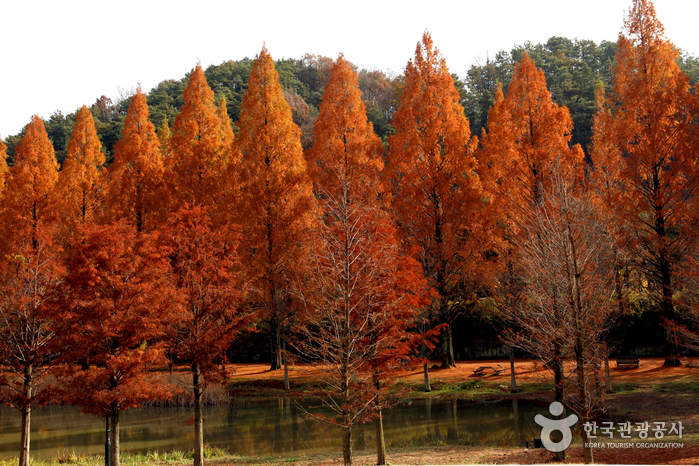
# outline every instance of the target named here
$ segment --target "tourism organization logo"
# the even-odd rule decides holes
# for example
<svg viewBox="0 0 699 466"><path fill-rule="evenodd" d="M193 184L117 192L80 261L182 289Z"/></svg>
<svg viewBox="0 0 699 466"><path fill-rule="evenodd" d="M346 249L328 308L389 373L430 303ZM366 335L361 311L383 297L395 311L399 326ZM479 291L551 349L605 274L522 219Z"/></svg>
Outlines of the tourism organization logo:
<svg viewBox="0 0 699 466"><path fill-rule="evenodd" d="M548 450L555 453L561 452L568 448L572 441L572 434L571 427L577 423L578 419L577 415L573 414L563 419L550 419L538 413L534 419L536 423L542 427L541 436L541 440L544 447ZM564 408L561 403L556 401L550 404L549 411L553 416L560 416L563 412ZM560 431L562 435L562 439L557 442L551 441L551 434L555 431Z"/></svg>
<svg viewBox="0 0 699 466"><path fill-rule="evenodd" d="M615 439L614 433L619 434L619 439L630 439L632 428L641 440L647 439L650 431L656 439L662 439L666 433L670 435L675 434L681 440L684 432L682 422L674 422L670 423L662 422L638 422L634 430L631 422L621 422L616 426L613 422L605 421L599 425L595 422L586 422L583 426L588 438L594 442L586 443L586 447L597 448L631 448L644 449L683 448L684 444L680 442L604 442L594 441L600 436L606 436L610 439ZM574 414L562 419L551 419L538 413L533 420L542 427L541 434L541 443L547 450L556 453L566 450L572 442L572 427L579 421L578 416ZM552 402L549 407L550 415L557 417L563 413L565 407L559 402ZM561 431L562 439L557 442L552 441L551 434L556 431ZM651 430L651 423L654 427Z"/></svg>

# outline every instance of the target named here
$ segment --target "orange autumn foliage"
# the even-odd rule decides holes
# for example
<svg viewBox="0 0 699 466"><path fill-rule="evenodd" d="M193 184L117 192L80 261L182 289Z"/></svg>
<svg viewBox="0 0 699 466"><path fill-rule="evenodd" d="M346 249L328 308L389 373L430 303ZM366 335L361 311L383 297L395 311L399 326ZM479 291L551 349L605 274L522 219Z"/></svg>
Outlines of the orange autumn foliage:
<svg viewBox="0 0 699 466"><path fill-rule="evenodd" d="M169 397L173 389L158 374L151 371L155 364L165 364L162 340L165 336L171 322L177 321L177 298L167 257L167 250L159 246L152 234L139 232L125 221L99 226L88 224L80 229L71 246L66 262L68 271L65 280L65 293L57 300L53 316L61 336L60 345L63 358L68 362L87 358L98 366L86 371L77 369L70 364L65 367L60 388L61 398L68 403L78 405L86 412L110 418L113 432L111 464L119 465L119 419L122 411L138 406L146 400Z"/></svg>
<svg viewBox="0 0 699 466"><path fill-rule="evenodd" d="M67 148L66 157L59 178L58 194L63 228L67 230L68 235L74 234L77 226L94 222L101 212L104 194L103 189L103 184L105 157L96 130L91 111L84 105L76 114L76 122Z"/></svg>
<svg viewBox="0 0 699 466"><path fill-rule="evenodd" d="M200 63L191 72L183 97L184 103L171 128L172 132L169 141L167 164L169 189L171 197L170 211L175 211L184 205L215 205L220 199L223 181L222 177L231 159L230 142L224 139L231 136L225 129L221 118L218 114L213 92L207 83Z"/></svg>
<svg viewBox="0 0 699 466"><path fill-rule="evenodd" d="M9 173L7 162L6 146L0 137L0 201L4 197L5 191L5 187Z"/></svg>
<svg viewBox="0 0 699 466"><path fill-rule="evenodd" d="M323 393L339 402L327 404L335 414L331 417L314 412L312 417L342 427L345 465L351 463L351 427L367 419L376 418L380 427L386 382L413 350L408 344L409 330L414 324L420 308L429 303L426 281L416 260L403 254L382 195L381 178L383 145L368 121L358 85L358 78L350 63L340 56L332 68L329 82L325 89L319 115L314 129L315 143L306 155L312 170L315 191L318 195L318 225L311 234L309 251L314 271L302 285L301 293L306 305L301 332L304 338L297 345L303 355L313 360L323 361ZM381 429L378 458L386 452Z"/></svg>
<svg viewBox="0 0 699 466"><path fill-rule="evenodd" d="M160 147L161 143L153 125L149 120L149 112L145 95L139 87L132 99L125 119L122 139L115 145L114 162L110 168L111 177L108 196L109 218L114 219L124 219L141 231L153 231L164 218L163 204L168 201L163 188L164 165Z"/></svg>
<svg viewBox="0 0 699 466"><path fill-rule="evenodd" d="M221 138L223 146L233 153L233 145L235 141L235 135L233 131L229 115L227 109L227 103L225 97L222 97L219 101L217 109L217 115L220 121Z"/></svg>
<svg viewBox="0 0 699 466"><path fill-rule="evenodd" d="M696 226L699 222L697 163L699 105L689 85L689 77L677 65L678 51L666 37L650 0L635 0L625 20L624 27L619 36L616 63L613 73L613 88L609 95L598 92L599 110L595 116L592 158L599 195L610 205L610 212L623 227L621 242L627 243L638 268L648 280L651 298L659 304L664 319L683 319L676 306L691 273L689 268L698 240ZM677 355L676 343L668 341L665 350L668 357Z"/></svg>
<svg viewBox="0 0 699 466"><path fill-rule="evenodd" d="M438 323L449 323L462 308L463 300L451 299L461 292L464 283L475 283L478 276L485 276L481 253L487 245L487 216L475 153L477 141L470 138L470 129L460 99L444 59L434 47L430 35L425 33L405 71L405 83L399 107L393 121L397 133L389 138L389 155L385 178L392 184L394 214L403 240L416 250L415 257L420 260L428 281L438 294L431 312ZM454 364L448 329L445 344L444 364L450 366Z"/></svg>
<svg viewBox="0 0 699 466"><path fill-rule="evenodd" d="M57 217L54 192L54 188L58 180L58 166L53 146L49 140L42 120L37 116L33 116L31 122L25 127L25 134L15 149L14 164L9 171L10 176L7 182L2 219L3 231L14 233L3 237L3 252L7 252L10 244L20 242L24 238L33 238L41 223L47 228L54 223Z"/></svg>
<svg viewBox="0 0 699 466"><path fill-rule="evenodd" d="M177 310L178 320L169 323L173 331L170 340L171 347L191 362L192 382L195 414L194 419L195 440L194 463L200 466L203 462L203 437L202 394L207 386L213 383L225 382L225 374L220 371L217 365L235 337L245 328L243 309L241 305L244 285L237 250L239 242L237 234L229 227L214 228L206 209L199 207L186 207L171 216L161 230L161 243L167 250L180 305Z"/></svg>
<svg viewBox="0 0 699 466"><path fill-rule="evenodd" d="M240 159L232 178L241 181L236 193L236 211L232 222L241 224L242 232L241 259L252 280L251 305L261 310L260 316L270 329L274 346L272 368L277 369L281 363L281 336L293 315L294 304L290 293L291 285L304 266L304 238L311 223L311 212L314 200L300 141L300 130L293 122L291 110L283 96L278 74L268 50L264 47L253 63L247 92L243 99L236 144Z"/></svg>
<svg viewBox="0 0 699 466"><path fill-rule="evenodd" d="M61 249L52 239L49 231L40 221L31 236L25 235L15 240L9 254L0 256L0 340L0 364L3 368L0 378L0 403L11 405L22 412L19 464L25 466L29 464L31 425L31 415L33 408L54 401L47 382L55 365L53 343L56 336L45 311L47 303L62 286L64 267L60 259ZM6 235L12 235L17 232L11 228L3 230Z"/></svg>
<svg viewBox="0 0 699 466"><path fill-rule="evenodd" d="M344 57L340 56L332 68L330 81L324 89L323 100L320 107L320 113L313 130L315 142L312 148L306 154L314 184L315 191L325 197L339 200L350 183L353 187L352 195L359 202L377 204L384 188L380 184L380 174L383 169L382 155L384 150L381 140L373 131L371 123L367 121L366 111L358 85L357 75L352 66ZM362 189L357 189L357 183L362 183Z"/></svg>
<svg viewBox="0 0 699 466"><path fill-rule="evenodd" d="M516 64L514 73L506 95L498 88L495 102L488 115L488 131L484 131L481 139L484 183L500 219L507 224L512 234L518 231L517 222L523 221L524 211L538 204L545 190L549 192L553 173L562 170L559 176L572 181L580 178L584 164L584 154L577 144L572 150L569 145L573 123L566 107L559 107L552 99L547 87L543 71L537 68L526 52L520 63Z"/></svg>
<svg viewBox="0 0 699 466"><path fill-rule="evenodd" d="M164 118L160 126L157 130L157 135L160 145L160 151L163 158L167 158L169 153L169 141L171 136L171 132L167 118Z"/></svg>

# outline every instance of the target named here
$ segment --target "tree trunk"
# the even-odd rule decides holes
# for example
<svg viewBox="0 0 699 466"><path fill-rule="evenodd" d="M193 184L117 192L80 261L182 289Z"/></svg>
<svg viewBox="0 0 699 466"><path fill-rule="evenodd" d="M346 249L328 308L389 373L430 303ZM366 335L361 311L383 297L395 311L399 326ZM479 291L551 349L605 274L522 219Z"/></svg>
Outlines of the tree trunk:
<svg viewBox="0 0 699 466"><path fill-rule="evenodd" d="M345 466L352 466L352 456L351 433L351 428L346 425L343 429L343 458Z"/></svg>
<svg viewBox="0 0 699 466"><path fill-rule="evenodd" d="M516 437L516 443L519 443L521 438L521 432L519 420L518 405L518 401L517 397L512 398L513 415Z"/></svg>
<svg viewBox="0 0 699 466"><path fill-rule="evenodd" d="M423 365L424 377L424 384L425 392L430 392L431 390L430 382L428 365L429 361L425 361Z"/></svg>
<svg viewBox="0 0 699 466"><path fill-rule="evenodd" d="M194 461L194 466L203 466L203 430L202 407L202 399L201 374L199 364L195 361L192 365L193 381L194 406L195 410L194 422L195 438L195 446L193 459Z"/></svg>
<svg viewBox="0 0 699 466"><path fill-rule="evenodd" d="M119 409L114 403L112 407L111 420L112 427L111 434L110 466L120 466L120 427L119 423L120 413Z"/></svg>
<svg viewBox="0 0 699 466"><path fill-rule="evenodd" d="M612 388L610 376L609 361L608 355L604 357L605 375L605 387L606 393L612 393Z"/></svg>
<svg viewBox="0 0 699 466"><path fill-rule="evenodd" d="M284 375L284 389L286 390L290 390L289 374L288 369L288 359L286 351L286 344L284 341L283 346L283 353Z"/></svg>
<svg viewBox="0 0 699 466"><path fill-rule="evenodd" d="M277 370L282 368L282 343L281 326L275 323L274 322L272 332L272 353L270 369L272 371Z"/></svg>
<svg viewBox="0 0 699 466"><path fill-rule="evenodd" d="M556 355L553 362L554 370L555 394L555 399L563 405L564 389L565 375L563 361L560 355L560 349L556 348ZM554 453L554 458L559 461L565 459L566 455L565 451L563 451Z"/></svg>
<svg viewBox="0 0 699 466"><path fill-rule="evenodd" d="M25 397L24 404L22 407L21 434L21 450L19 458L19 466L29 466L30 446L30 435L33 387L33 366L29 364L24 367L23 393Z"/></svg>
<svg viewBox="0 0 699 466"><path fill-rule="evenodd" d="M380 390L380 381L377 376L377 374L374 374L374 381L377 392L375 399L376 406L378 414L375 420L377 449L377 465L386 465L386 449L384 436L383 421Z"/></svg>
<svg viewBox="0 0 699 466"><path fill-rule="evenodd" d="M510 348L510 356L511 378L511 393L517 393L517 388L515 372L514 355L514 348Z"/></svg>
<svg viewBox="0 0 699 466"><path fill-rule="evenodd" d="M382 411L383 410L379 409L379 414L375 421L376 432L377 450L377 465L387 465L386 456L386 448L384 435Z"/></svg>
<svg viewBox="0 0 699 466"><path fill-rule="evenodd" d="M562 360L554 360L554 372L555 394L555 400L563 404L565 375L564 368Z"/></svg>
<svg viewBox="0 0 699 466"><path fill-rule="evenodd" d="M443 333L442 338L443 347L442 364L442 368L452 368L456 366L453 348L453 340L452 336L451 323L447 324L446 332Z"/></svg>
<svg viewBox="0 0 699 466"><path fill-rule="evenodd" d="M590 421L590 413L588 401L586 380L587 376L585 368L584 355L584 346L582 334L582 329L578 329L576 333L576 341L575 348L577 381L578 389L578 394L580 406L580 425L584 425L585 423ZM589 443L585 429L583 427L581 434L583 444L584 460L585 464L593 464L593 451Z"/></svg>
<svg viewBox="0 0 699 466"><path fill-rule="evenodd" d="M674 306L672 276L672 265L670 255L667 244L667 231L665 223L665 213L663 206L655 205L655 229L657 236L658 249L657 254L658 276L659 274L661 289L661 310L663 318L674 321ZM680 366L679 351L675 333L669 329L666 333L665 349L666 359L664 365L672 367ZM653 172L653 182L654 192L657 192L660 184L658 171Z"/></svg>

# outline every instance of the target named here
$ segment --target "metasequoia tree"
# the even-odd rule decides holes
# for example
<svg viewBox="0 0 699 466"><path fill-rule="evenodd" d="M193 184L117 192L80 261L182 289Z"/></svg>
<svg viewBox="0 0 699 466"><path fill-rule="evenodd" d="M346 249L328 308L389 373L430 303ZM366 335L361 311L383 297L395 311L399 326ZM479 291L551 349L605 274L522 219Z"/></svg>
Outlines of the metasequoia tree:
<svg viewBox="0 0 699 466"><path fill-rule="evenodd" d="M32 235L24 235L16 241L11 253L0 258L0 360L4 374L0 376L0 402L11 405L21 411L22 420L21 424L19 464L25 466L29 465L31 414L34 406L52 401L47 395L45 379L52 364L45 361L52 352L50 344L55 335L44 312L46 303L61 284L63 271L59 258L60 249L54 244L43 226L39 225ZM7 234L12 234L12 230L3 230Z"/></svg>
<svg viewBox="0 0 699 466"><path fill-rule="evenodd" d="M149 114L146 97L139 86L131 101L124 123L121 140L116 144L114 152L114 162L110 168L111 177L108 195L108 205L109 217L113 219L124 219L134 226L139 232L154 230L163 219L163 206L167 201L163 187L163 158L160 150L161 142L152 123L148 120Z"/></svg>
<svg viewBox="0 0 699 466"><path fill-rule="evenodd" d="M509 234L516 234L518 220L522 217L521 213L538 204L543 191L550 186L553 170L562 170L564 177L579 177L582 172L584 154L579 146L569 147L573 122L566 107L560 107L551 100L543 71L537 68L526 52L521 61L517 63L506 97L498 87L494 104L489 113L487 131L483 130L481 141L481 150L484 164L481 171L487 190L491 195L500 220L506 222Z"/></svg>
<svg viewBox="0 0 699 466"><path fill-rule="evenodd" d="M14 240L24 238L27 234L31 239L42 222L46 228L56 219L54 188L58 179L58 166L52 144L49 140L42 120L37 116L33 116L31 121L25 128L25 134L15 149L14 160L7 183L2 216L4 231L14 231L12 235L3 235L3 246L11 249ZM2 251L8 253L8 248Z"/></svg>
<svg viewBox="0 0 699 466"><path fill-rule="evenodd" d="M101 143L97 135L92 114L87 107L83 106L76 114L76 119L71 138L68 143L66 157L59 177L57 197L60 203L61 221L63 229L67 230L68 235L73 234L78 226L93 222L100 213L104 194L102 189L105 159Z"/></svg>
<svg viewBox="0 0 699 466"><path fill-rule="evenodd" d="M551 189L554 173L573 184L580 176L584 161L584 155L580 146L569 147L572 123L568 110L554 103L547 88L544 74L525 53L520 63L516 64L507 95L499 88L496 93L496 99L488 118L488 132L484 130L481 140L481 150L484 163L481 172L487 190L490 194L494 213L501 228L500 235L503 240L497 250L503 270L497 282L500 296L504 299L499 303L506 311L516 304L521 285L512 270L512 265L516 260L516 247L512 241L520 232L522 222L526 221L528 213L540 203L544 192ZM551 355L547 356L555 376L556 400L562 402L565 377L563 363L566 344L565 337L561 335L552 335ZM555 318L560 319L560 326L564 326L563 310L559 308L553 308Z"/></svg>
<svg viewBox="0 0 699 466"><path fill-rule="evenodd" d="M17 374L19 378L8 381L11 392L10 402L22 410L21 452L19 458L20 466L29 465L29 447L31 411L39 392L37 388L45 371L37 366L48 352L48 344L53 335L41 310L49 294L60 280L60 267L57 262L57 249L52 241L57 215L55 210L54 189L58 176L58 165L42 120L37 116L33 116L31 121L25 128L25 134L15 149L14 164L10 170L0 218L3 234L0 240L0 261L2 261L0 311L3 321L0 325L3 343L0 353L10 372Z"/></svg>
<svg viewBox="0 0 699 466"><path fill-rule="evenodd" d="M158 245L151 234L139 232L132 226L123 221L100 226L88 225L78 230L66 260L67 270L64 294L57 300L53 315L60 337L60 345L69 363L63 372L60 388L61 396L66 402L80 406L83 411L110 419L112 429L111 465L119 466L120 449L120 415L125 410L138 406L146 400L170 397L171 389L163 378L150 371L154 365L166 363L162 341L170 324L179 317L175 314L177 299L165 250ZM97 366L86 371L76 370L70 362L84 358L87 354Z"/></svg>
<svg viewBox="0 0 699 466"><path fill-rule="evenodd" d="M294 314L294 301L290 289L295 277L303 268L303 238L308 229L313 196L300 141L300 131L293 121L290 107L283 97L278 75L268 50L264 47L255 60L250 74L248 89L243 99L241 114L238 124L237 146L240 154L240 162L234 170L241 184L236 192L237 206L233 221L242 227L241 259L251 278L249 301L254 308L259 310L259 317L268 326L271 336L272 355L271 370L281 368L282 359L281 342Z"/></svg>
<svg viewBox="0 0 699 466"><path fill-rule="evenodd" d="M410 349L404 345L409 328L427 299L418 299L417 293L427 288L419 264L412 258L402 254L393 228L383 212L376 207L350 202L350 194L338 199L327 198L322 204L327 217L324 223L314 231L312 259L316 271L304 284L303 296L306 306L303 316L304 325L299 330L302 339L297 345L299 352L311 360L318 361L327 398L323 398L323 405L331 409L335 415L327 416L312 411L308 414L317 419L331 423L343 429L343 458L345 464L352 464L351 427L372 418L376 419L379 462L385 464L381 411L384 406L385 383L391 371L401 364ZM361 186L353 186L347 193L361 190Z"/></svg>
<svg viewBox="0 0 699 466"><path fill-rule="evenodd" d="M617 180L609 186L616 200L614 210L619 220L625 224L634 265L644 274L649 283L648 292L660 309L661 315L669 323L681 318L676 299L683 290L683 278L689 252L696 247L696 226L699 220L693 199L697 196L697 101L690 89L688 76L677 65L678 52L666 37L650 0L635 0L625 20L624 27L619 37L615 67L613 71L613 89L609 96L600 95L601 105L595 118L592 160L597 173L615 171ZM666 341L666 364L679 365L677 345L669 331Z"/></svg>
<svg viewBox="0 0 699 466"><path fill-rule="evenodd" d="M224 173L231 159L230 141L225 140L233 135L223 127L222 117L218 114L213 92L207 83L200 63L191 71L183 97L184 103L172 126L172 133L169 140L168 166L169 172L169 190L172 197L170 211L174 212L186 204L194 206L201 205L213 205L220 201Z"/></svg>
<svg viewBox="0 0 699 466"><path fill-rule="evenodd" d="M182 208L170 217L162 232L161 243L169 250L168 257L175 277L175 284L181 305L178 310L178 318L173 325L172 344L191 362L192 382L195 410L195 439L194 466L202 466L204 446L203 437L202 395L208 384L225 380L225 375L219 371L216 364L243 326L241 307L243 287L238 256L238 235L226 227L213 229L211 220L203 207Z"/></svg>
<svg viewBox="0 0 699 466"><path fill-rule="evenodd" d="M408 328L414 320L420 302L417 296L426 289L419 265L412 259L402 255L386 210L381 179L383 145L367 119L356 74L350 63L340 56L333 67L314 130L315 143L307 154L317 197L320 226L315 236L311 255L315 265L315 272L309 282L301 284L307 308L304 318L302 353L321 362L325 376L323 380L333 401L327 402L337 417L314 416L344 428L343 449L345 465L352 463L351 427L366 418L376 417L378 464L386 464L382 417L383 397L391 373L412 348L406 344Z"/></svg>
<svg viewBox="0 0 699 466"><path fill-rule="evenodd" d="M541 191L539 202L522 213L526 216L520 224L520 232L513 241L518 250L515 267L524 288L519 302L511 316L511 321L517 330L509 333L507 340L515 346L533 355L555 370L560 353L575 360L576 366L574 377L575 393L566 404L576 410L582 423L590 422L603 411L603 388L601 370L603 357L603 336L610 324L610 315L614 307L614 264L613 243L607 232L605 218L589 193L582 190L559 172L553 174L548 186ZM593 455L585 429L581 431L585 463L592 463Z"/></svg>
<svg viewBox="0 0 699 466"><path fill-rule="evenodd" d="M476 140L470 138L469 126L445 61L434 47L430 35L425 33L405 71L405 83L399 107L393 120L396 134L389 138L389 161L386 168L386 177L392 185L394 217L404 241L413 247L430 284L438 294L429 309L430 321L447 324L443 337L443 366L448 367L455 366L450 323L461 310L473 303L471 297L476 276L483 275L481 256L484 247L487 221L480 180L476 172L477 162L474 156Z"/></svg>

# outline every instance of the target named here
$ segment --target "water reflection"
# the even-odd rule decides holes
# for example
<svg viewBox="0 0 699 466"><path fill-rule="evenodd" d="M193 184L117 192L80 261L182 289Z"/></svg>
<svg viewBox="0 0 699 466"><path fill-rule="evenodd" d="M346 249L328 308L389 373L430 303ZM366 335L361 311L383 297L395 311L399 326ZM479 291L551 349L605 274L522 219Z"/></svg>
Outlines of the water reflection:
<svg viewBox="0 0 699 466"><path fill-rule="evenodd" d="M536 437L540 428L532 421L536 413L547 414L547 408L517 401L483 402L426 399L422 400L405 400L395 408L384 413L385 436L388 447L452 444L497 445L523 445L525 440ZM292 398L279 398L270 400L240 400L228 406L208 407L204 409L204 440L213 446L224 447L239 455L276 455L294 453L340 451L341 430L307 419ZM74 451L79 454L103 454L104 424L102 419L80 413L76 408L54 406L33 410L31 455L36 458L47 458ZM121 444L124 451L169 451L174 449L189 450L194 443L193 410L180 408L153 408L126 411L122 416ZM19 451L20 413L15 410L0 406L0 458L17 455ZM373 450L376 444L374 424L356 426L353 436L355 450Z"/></svg>

